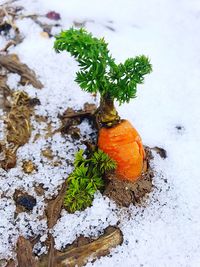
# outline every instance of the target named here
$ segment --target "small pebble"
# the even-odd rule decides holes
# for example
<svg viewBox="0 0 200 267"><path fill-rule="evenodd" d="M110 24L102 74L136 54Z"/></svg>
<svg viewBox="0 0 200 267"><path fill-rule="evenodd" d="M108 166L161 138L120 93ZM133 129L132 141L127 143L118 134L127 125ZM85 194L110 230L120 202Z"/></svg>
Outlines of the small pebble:
<svg viewBox="0 0 200 267"><path fill-rule="evenodd" d="M36 204L36 200L33 196L27 195L23 195L19 196L16 200L16 204L24 207L27 211L31 211L34 207Z"/></svg>

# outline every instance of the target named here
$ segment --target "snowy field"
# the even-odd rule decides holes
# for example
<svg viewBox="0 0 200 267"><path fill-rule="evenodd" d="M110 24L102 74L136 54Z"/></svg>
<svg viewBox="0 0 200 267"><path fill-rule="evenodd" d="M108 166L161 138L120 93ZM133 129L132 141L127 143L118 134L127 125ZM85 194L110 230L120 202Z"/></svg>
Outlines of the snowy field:
<svg viewBox="0 0 200 267"><path fill-rule="evenodd" d="M85 22L86 29L98 37L105 37L112 55L119 62L131 57L142 54L149 56L154 70L145 80L145 84L138 88L137 98L119 108L120 116L131 121L141 135L144 144L150 147L158 146L167 150L167 157L164 161L155 153L152 163L155 173L153 182L155 187L144 206L120 209L108 199L97 193L92 207L82 212L70 215L64 210L53 231L56 248L60 249L75 240L78 235L93 236L98 235L109 225L114 225L118 222L124 236L124 243L112 251L110 256L102 258L94 263L88 263L87 266L104 267L196 267L200 266L200 181L198 148L200 144L200 44L199 40L200 18L200 2L196 0L145 0L104 0L100 1L90 0L23 0L13 3L25 7L24 14L44 14L52 10L61 14L60 27L53 27L52 33L56 34L62 29L67 29L72 26L74 21L80 23ZM26 237L41 235L42 237L35 247L35 252L44 253L46 248L42 245L47 235L46 219L41 219L45 206L44 198L51 198L72 169L65 159L73 160L74 151L82 147L78 142L76 147L67 141L58 133L49 140L42 137L33 143L35 133L44 133L42 125L33 121L34 129L30 142L18 150L17 166L7 172L0 168L0 259L15 257L14 246L19 235ZM20 89L27 91L31 97L37 96L42 104L36 108L36 114L48 116L55 129L59 127L58 112L62 113L67 107L81 108L86 101L91 103L96 101L89 94L82 92L74 81L77 64L67 53L56 54L53 48L54 38L44 38L41 34L41 28L30 17L17 21L17 25L25 37L22 43L10 49L10 53L16 53L25 64L34 69L44 86L40 91L31 86L22 87L18 86L19 76L15 74L9 74L8 84L13 90ZM25 190L37 198L37 204L31 213L21 213L14 218L15 206L13 196L15 189ZM41 150L50 144L55 155L59 155L62 165L55 167L41 162ZM32 160L37 166L38 172L27 175L22 172L22 159ZM37 196L33 185L43 183L46 187L45 196ZM91 130L85 121L80 127L82 133L88 136ZM0 47L4 47L5 41L0 35ZM51 23L46 17L42 20ZM0 134L3 139L3 129Z"/></svg>

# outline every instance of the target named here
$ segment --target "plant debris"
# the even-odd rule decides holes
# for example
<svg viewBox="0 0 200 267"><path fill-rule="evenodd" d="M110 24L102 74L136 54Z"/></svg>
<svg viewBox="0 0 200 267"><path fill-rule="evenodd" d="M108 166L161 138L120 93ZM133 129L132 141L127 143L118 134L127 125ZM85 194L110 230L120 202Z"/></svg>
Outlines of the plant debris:
<svg viewBox="0 0 200 267"><path fill-rule="evenodd" d="M50 201L48 203L46 211L48 227L51 230L56 223L60 216L61 210L63 206L63 201L66 189L66 182L64 182L60 190L58 195L53 199ZM47 243L49 243L48 260L47 258L48 266L49 267L54 267L55 257L54 239L52 235L52 234L49 233Z"/></svg>
<svg viewBox="0 0 200 267"><path fill-rule="evenodd" d="M21 84L23 85L27 84L31 84L36 88L40 89L44 87L43 86L41 82L36 78L36 75L34 71L29 68L26 64L21 63L17 55L13 54L8 54L10 55L0 55L0 66L4 67L6 69L10 72L19 74L21 77Z"/></svg>
<svg viewBox="0 0 200 267"><path fill-rule="evenodd" d="M48 228L50 229L54 228L53 227L56 223L60 215L61 210L63 206L63 201L66 190L66 182L64 182L57 196L49 201L48 204L46 211L46 213L48 220Z"/></svg>
<svg viewBox="0 0 200 267"><path fill-rule="evenodd" d="M10 108L11 104L8 99L9 96L11 96L11 91L6 82L7 82L7 78L6 75L0 75L0 109L3 109L4 111L8 108Z"/></svg>
<svg viewBox="0 0 200 267"><path fill-rule="evenodd" d="M7 51L11 46L16 45L16 42L13 40L12 40L8 41L8 42L5 46L5 47L0 50L0 52L7 52Z"/></svg>
<svg viewBox="0 0 200 267"><path fill-rule="evenodd" d="M24 172L28 174L29 174L36 170L36 166L34 165L32 161L28 160L30 161L24 161L22 167Z"/></svg>
<svg viewBox="0 0 200 267"><path fill-rule="evenodd" d="M28 142L31 135L31 125L30 118L32 114L33 110L29 105L29 98L28 94L23 91L17 91L12 94L12 105L10 110L5 120L6 126L6 144L1 145L0 151L2 155L0 162L0 166L6 170L15 166L16 162L16 153L18 148Z"/></svg>
<svg viewBox="0 0 200 267"><path fill-rule="evenodd" d="M24 38L20 33L19 28L16 26L15 21L16 17L18 16L18 12L22 10L24 8L15 6L16 7L10 6L8 5L12 3L6 3L0 6L0 34L4 35L8 40L9 40L7 45L2 49L5 53L10 46L11 45L16 45L22 42ZM14 32L14 36L13 37L10 33L10 31L12 28Z"/></svg>
<svg viewBox="0 0 200 267"><path fill-rule="evenodd" d="M56 255L56 260L57 266L62 267L69 266L67 267L83 266L88 263L88 259L94 261L99 258L103 256L105 256L109 254L111 249L116 247L122 244L123 240L123 236L121 231L119 228L110 226L105 229L105 233L102 235L97 239L93 241L88 243L88 239L84 244L84 242L76 247L72 247L68 249L63 252L59 252L57 257Z"/></svg>
<svg viewBox="0 0 200 267"><path fill-rule="evenodd" d="M50 160L52 160L54 158L53 151L52 152L51 148L47 148L43 150L42 151L42 155L46 158Z"/></svg>
<svg viewBox="0 0 200 267"><path fill-rule="evenodd" d="M109 226L104 230L104 234L99 237L100 238L95 239L83 237L79 237L74 241L72 245L67 246L64 250L60 251L54 250L54 256L53 261L49 261L47 256L45 255L42 257L39 263L39 267L44 267L48 266L55 267L66 267L64 266L73 267L77 266L79 267L83 266L87 264L88 260L92 260L93 262L103 256L110 255L110 250L122 244L123 242L123 235L121 231L118 227ZM53 263L55 265L49 265Z"/></svg>
<svg viewBox="0 0 200 267"><path fill-rule="evenodd" d="M29 101L29 97L28 94L23 91L16 91L13 95L13 100L12 107L6 119L7 131L7 142L10 143L14 144L15 148L23 145L28 142L29 139L31 135L31 129L30 118L32 111L28 105Z"/></svg>
<svg viewBox="0 0 200 267"><path fill-rule="evenodd" d="M43 31L42 31L41 35L44 37L51 37L53 36L51 32L53 27L60 27L61 25L57 23L53 24L48 24L41 21L40 18L43 18L48 16L46 15L52 12L50 12L45 15L32 14L30 15L22 15L18 17L21 19L28 18L32 19L35 23L41 27ZM55 18L59 15L58 13L52 14L53 15L49 15L49 19L51 19L50 16L55 17ZM56 20L57 19L52 19L52 20ZM58 14L58 15L57 15L55 14Z"/></svg>
<svg viewBox="0 0 200 267"><path fill-rule="evenodd" d="M0 167L1 167L6 170L10 169L11 168L15 167L17 159L16 156L15 150L8 148L7 148L5 144L0 144Z"/></svg>
<svg viewBox="0 0 200 267"><path fill-rule="evenodd" d="M91 122L95 120L94 116L96 109L96 105L94 104L85 103L83 109L76 111L75 110L71 108L67 108L63 114L58 116L61 119L62 125L59 129L63 134L67 134L72 135L73 138L74 136L74 139L78 139L80 136L80 131L76 126L80 124L83 120L84 119L89 119L90 121Z"/></svg>
<svg viewBox="0 0 200 267"><path fill-rule="evenodd" d="M21 267L37 267L36 261L32 253L32 246L30 241L26 239L22 236L21 235L18 239L17 244L17 256L18 266Z"/></svg>
<svg viewBox="0 0 200 267"><path fill-rule="evenodd" d="M6 265L6 267L16 267L15 261L11 259L11 260L8 261Z"/></svg>

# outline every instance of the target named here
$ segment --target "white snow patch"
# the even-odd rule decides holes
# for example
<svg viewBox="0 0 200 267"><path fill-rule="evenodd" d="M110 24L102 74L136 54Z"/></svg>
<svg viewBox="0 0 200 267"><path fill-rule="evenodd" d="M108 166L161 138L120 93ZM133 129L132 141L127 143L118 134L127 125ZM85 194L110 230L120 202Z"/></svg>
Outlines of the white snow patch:
<svg viewBox="0 0 200 267"><path fill-rule="evenodd" d="M82 212L75 212L74 214L70 214L66 211L63 211L61 219L59 220L54 228L53 234L55 238L55 245L58 250L73 242L78 236L82 235L86 237L97 237L104 229L110 225L116 225L118 218L116 214L116 205L107 198L103 197L100 193L97 193L93 202L92 207L88 208Z"/></svg>

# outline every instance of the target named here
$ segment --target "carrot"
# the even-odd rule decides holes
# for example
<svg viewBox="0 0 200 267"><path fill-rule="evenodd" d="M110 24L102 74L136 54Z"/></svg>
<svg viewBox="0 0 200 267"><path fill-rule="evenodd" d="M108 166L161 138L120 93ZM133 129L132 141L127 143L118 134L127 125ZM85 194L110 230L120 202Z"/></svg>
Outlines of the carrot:
<svg viewBox="0 0 200 267"><path fill-rule="evenodd" d="M72 28L67 31L64 31L57 35L54 47L57 52L65 50L69 52L79 63L80 71L78 71L75 81L79 84L82 89L90 93L100 93L100 105L96 112L96 119L99 130L98 146L113 159L117 162L117 174L121 179L135 181L141 174L144 168L145 154L141 139L138 133L128 121L121 119L116 110L114 104L115 99L121 104L127 102L136 97L137 84L142 84L144 80L144 76L153 70L148 58L143 55L132 58L128 58L124 63L116 64L108 49L108 45L103 38L99 39L92 36L92 34L83 29L76 30Z"/></svg>
<svg viewBox="0 0 200 267"><path fill-rule="evenodd" d="M134 127L127 120L123 120L118 124L110 128L104 128L106 127L101 128L99 132L98 143L98 147L116 161L117 165L116 173L118 177L124 180L136 181L141 174L143 170L145 157L145 153L140 136Z"/></svg>

